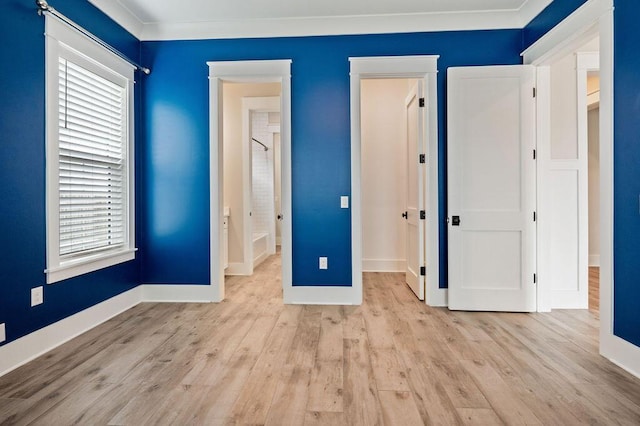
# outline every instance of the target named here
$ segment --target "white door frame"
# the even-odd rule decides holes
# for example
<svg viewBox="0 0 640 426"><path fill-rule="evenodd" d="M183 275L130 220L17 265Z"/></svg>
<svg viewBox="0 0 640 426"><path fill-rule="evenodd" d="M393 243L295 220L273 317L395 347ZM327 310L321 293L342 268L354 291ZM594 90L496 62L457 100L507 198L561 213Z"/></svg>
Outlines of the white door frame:
<svg viewBox="0 0 640 426"><path fill-rule="evenodd" d="M538 90L537 113L538 151L549 145L550 131L550 79L549 66L555 59L574 51L596 35L600 36L600 201L601 262L600 267L600 354L636 375L640 375L640 348L618 337L613 334L613 291L614 287L613 264L613 173L614 169L613 156L614 133L613 128L613 69L614 63L613 0L589 0L567 18L555 27L522 54L524 63L537 66L537 86ZM544 264L539 264L538 311L546 311L550 309L549 298L550 290L544 280ZM538 231L538 255L545 248L539 222ZM539 181L538 192L544 189ZM537 170L541 171L543 166L539 162Z"/></svg>
<svg viewBox="0 0 640 426"><path fill-rule="evenodd" d="M270 83L277 82L281 84L281 138L282 200L283 217L282 226L282 279L284 294L284 302L287 303L287 295L292 287L291 177L291 78L290 74L291 60L263 60L258 61L236 61L206 62L209 67L210 105L210 270L211 276L210 281L212 300L218 302L223 300L225 295L224 280L224 266L221 262L223 226L223 183L222 102L222 85L224 81L250 83Z"/></svg>
<svg viewBox="0 0 640 426"><path fill-rule="evenodd" d="M362 215L361 180L361 80L369 78L414 78L423 79L426 96L426 123L427 127L425 152L427 160L427 183L425 187L426 213L427 220L425 232L428 237L425 242L425 262L427 266L425 300L429 306L446 306L446 289L439 289L439 218L438 177L437 66L438 55L419 56L371 57L350 57L351 149L351 185L352 209L351 213L352 237L352 290L351 299L354 304L362 304Z"/></svg>

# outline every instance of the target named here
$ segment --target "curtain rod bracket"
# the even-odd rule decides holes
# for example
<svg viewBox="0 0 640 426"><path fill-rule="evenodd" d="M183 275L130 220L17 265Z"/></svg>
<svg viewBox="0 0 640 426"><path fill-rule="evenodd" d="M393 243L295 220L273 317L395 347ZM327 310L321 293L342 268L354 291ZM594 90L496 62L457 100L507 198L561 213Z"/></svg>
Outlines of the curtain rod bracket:
<svg viewBox="0 0 640 426"><path fill-rule="evenodd" d="M117 50L97 37L78 26L63 15L61 15L51 6L50 6L46 0L35 0L35 3L38 8L37 13L41 16L46 12L50 13L60 19L68 25L91 39L113 53L134 66L136 70L140 71L146 75L150 75L151 71L148 67L144 67L133 61Z"/></svg>

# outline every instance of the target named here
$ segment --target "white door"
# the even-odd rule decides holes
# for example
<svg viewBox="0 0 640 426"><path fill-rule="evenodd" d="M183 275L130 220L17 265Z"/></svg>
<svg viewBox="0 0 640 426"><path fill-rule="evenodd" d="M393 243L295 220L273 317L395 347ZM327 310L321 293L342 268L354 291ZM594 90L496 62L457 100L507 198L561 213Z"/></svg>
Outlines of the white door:
<svg viewBox="0 0 640 426"><path fill-rule="evenodd" d="M535 259L535 119L534 68L530 66L476 67L448 68L448 134L447 138L448 172L448 230L449 310L467 310L530 312L536 310Z"/></svg>
<svg viewBox="0 0 640 426"><path fill-rule="evenodd" d="M403 215L406 220L406 255L407 259L406 274L406 282L420 300L424 300L424 288L425 278L421 271L424 266L424 222L420 215L425 210L423 190L424 164L420 164L420 154L424 153L425 128L424 109L420 105L420 99L424 99L422 80L418 82L412 89L406 99L406 111L407 163L407 210Z"/></svg>

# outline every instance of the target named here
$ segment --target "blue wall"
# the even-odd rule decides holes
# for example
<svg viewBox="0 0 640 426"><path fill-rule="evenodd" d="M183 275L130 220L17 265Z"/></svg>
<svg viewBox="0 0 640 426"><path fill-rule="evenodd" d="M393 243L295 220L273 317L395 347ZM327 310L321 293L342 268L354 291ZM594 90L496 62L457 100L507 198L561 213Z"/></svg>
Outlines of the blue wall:
<svg viewBox="0 0 640 426"><path fill-rule="evenodd" d="M640 32L636 29L640 18L640 2L625 0L614 0L614 23L614 195L614 334L640 347L640 246L640 216L639 207L640 181L640 73L640 58L637 47L640 43ZM524 47L528 47L540 37L586 1L584 0L556 0L523 30Z"/></svg>
<svg viewBox="0 0 640 426"><path fill-rule="evenodd" d="M640 57L638 50L640 43L640 33L637 28L640 17L640 1L616 0L614 15L614 112L614 254L614 334L640 347L640 214L639 210L640 180Z"/></svg>
<svg viewBox="0 0 640 426"><path fill-rule="evenodd" d="M139 264L132 262L47 286L44 271L46 263L45 230L45 129L44 18L37 15L34 2L30 0L3 0L0 10L0 109L0 201L0 215L2 222L0 245L3 249L0 259L0 323L6 323L7 339L6 343L98 303L133 287L139 282ZM139 54L139 43L136 39L83 0L58 1L60 11L136 59ZM30 288L44 284L44 305L30 308Z"/></svg>
<svg viewBox="0 0 640 426"><path fill-rule="evenodd" d="M145 125L148 132L145 142L145 219L138 225L144 227L142 278L145 283L205 284L209 281L208 85L206 61L264 59L292 59L292 157L293 285L351 286L351 232L349 211L339 209L339 195L350 194L349 56L441 54L438 65L440 166L441 286L446 285L445 165L445 80L447 67L460 65L517 64L522 45L521 30L504 30L381 35L190 41L142 42L142 61L153 68L153 73L144 81ZM328 256L330 268L323 272L317 268L318 256Z"/></svg>

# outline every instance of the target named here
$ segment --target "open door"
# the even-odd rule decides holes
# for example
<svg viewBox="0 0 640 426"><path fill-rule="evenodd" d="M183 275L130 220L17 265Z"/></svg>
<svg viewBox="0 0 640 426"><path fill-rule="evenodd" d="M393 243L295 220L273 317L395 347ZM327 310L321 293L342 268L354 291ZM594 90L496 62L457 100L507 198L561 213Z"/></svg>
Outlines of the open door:
<svg viewBox="0 0 640 426"><path fill-rule="evenodd" d="M530 312L536 310L535 267L536 263L535 238L535 97L534 68L530 66L494 66L480 67L448 68L448 228L449 308L453 310L468 310Z"/></svg>
<svg viewBox="0 0 640 426"><path fill-rule="evenodd" d="M406 107L407 169L407 210L402 214L406 221L406 241L407 246L406 253L407 262L406 269L406 282L420 300L424 300L425 296L424 247L424 214L425 210L424 201L424 166L421 162L420 154L424 153L424 145L425 133L423 82L419 80L416 85L412 88L405 102Z"/></svg>

